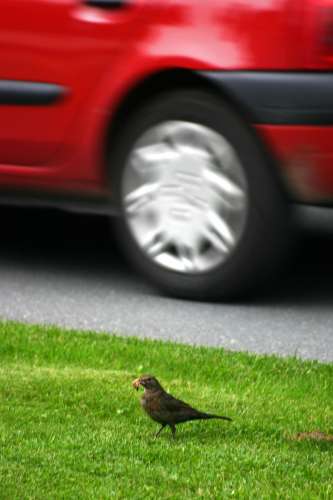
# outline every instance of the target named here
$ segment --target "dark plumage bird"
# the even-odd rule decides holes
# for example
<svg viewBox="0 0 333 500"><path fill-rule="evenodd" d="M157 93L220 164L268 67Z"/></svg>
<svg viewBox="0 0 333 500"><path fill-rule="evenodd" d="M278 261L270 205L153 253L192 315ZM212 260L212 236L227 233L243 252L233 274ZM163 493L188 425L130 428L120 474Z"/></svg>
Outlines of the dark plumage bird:
<svg viewBox="0 0 333 500"><path fill-rule="evenodd" d="M168 424L174 437L177 424L193 420L204 419L221 419L231 421L231 418L224 416L220 416L199 411L182 401L175 398L166 392L158 381L154 376L144 375L134 380L132 385L138 390L141 385L144 389L144 393L141 399L141 404L146 413L155 421L162 425L156 435L156 438Z"/></svg>

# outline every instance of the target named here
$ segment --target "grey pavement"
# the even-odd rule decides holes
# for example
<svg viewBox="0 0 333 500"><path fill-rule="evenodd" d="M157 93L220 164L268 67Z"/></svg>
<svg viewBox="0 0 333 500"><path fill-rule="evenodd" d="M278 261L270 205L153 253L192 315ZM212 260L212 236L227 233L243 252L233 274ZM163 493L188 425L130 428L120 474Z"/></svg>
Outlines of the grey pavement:
<svg viewBox="0 0 333 500"><path fill-rule="evenodd" d="M333 210L309 210L302 215L302 237L298 251L294 256L280 285L272 287L267 296L247 303L219 304L190 302L163 297L143 282L127 264L116 249L107 219L52 211L44 211L2 207L2 227L0 235L0 317L35 323L55 324L70 327L162 339L172 339L180 342L224 347L233 350L292 355L329 362L333 360Z"/></svg>

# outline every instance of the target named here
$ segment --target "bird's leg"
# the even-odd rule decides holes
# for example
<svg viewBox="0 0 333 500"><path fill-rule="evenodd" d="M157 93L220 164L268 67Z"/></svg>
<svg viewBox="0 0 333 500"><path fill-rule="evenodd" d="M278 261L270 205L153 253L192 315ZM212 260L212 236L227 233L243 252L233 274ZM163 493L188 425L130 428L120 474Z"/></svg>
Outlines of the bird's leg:
<svg viewBox="0 0 333 500"><path fill-rule="evenodd" d="M176 430L176 426L172 424L169 424L172 434L173 438L175 438Z"/></svg>
<svg viewBox="0 0 333 500"><path fill-rule="evenodd" d="M161 427L155 435L155 437L156 439L164 428L165 428L166 424L162 424L162 425Z"/></svg>

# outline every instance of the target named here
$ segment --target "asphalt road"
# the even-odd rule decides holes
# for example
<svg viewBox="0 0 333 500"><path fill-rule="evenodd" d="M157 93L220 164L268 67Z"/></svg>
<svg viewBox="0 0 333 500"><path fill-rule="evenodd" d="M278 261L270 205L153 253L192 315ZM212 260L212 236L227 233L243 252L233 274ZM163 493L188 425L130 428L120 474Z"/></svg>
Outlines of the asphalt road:
<svg viewBox="0 0 333 500"><path fill-rule="evenodd" d="M211 304L187 302L163 297L149 287L133 272L115 249L108 221L104 218L70 214L54 211L43 211L2 207L0 243L0 317L30 322L59 324L64 326L179 341L188 343L223 346L229 349L297 356L331 362L333 358L333 211L312 210L303 218L301 243L280 286L273 288L266 297L244 304Z"/></svg>

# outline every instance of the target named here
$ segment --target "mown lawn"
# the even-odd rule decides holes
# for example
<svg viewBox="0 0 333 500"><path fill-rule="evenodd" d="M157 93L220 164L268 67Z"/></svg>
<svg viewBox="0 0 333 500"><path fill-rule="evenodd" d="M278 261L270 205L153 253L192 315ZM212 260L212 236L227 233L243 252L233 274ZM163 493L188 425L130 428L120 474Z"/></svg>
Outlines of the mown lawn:
<svg viewBox="0 0 333 500"><path fill-rule="evenodd" d="M0 499L109 498L151 499L160 498L291 498L333 498L333 442L293 439L297 433L318 430L333 435L333 366L313 362L231 353L219 349L197 348L174 344L130 339L12 323L0 323ZM167 429L156 441L152 436L158 427L143 414L138 401L139 395L130 385L133 378L145 372L155 374L169 391L203 410L232 416L234 422L214 421L191 422L179 427L175 441Z"/></svg>

